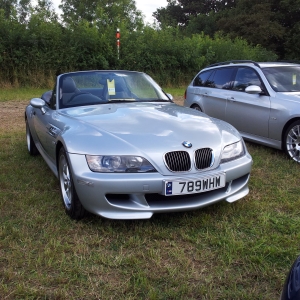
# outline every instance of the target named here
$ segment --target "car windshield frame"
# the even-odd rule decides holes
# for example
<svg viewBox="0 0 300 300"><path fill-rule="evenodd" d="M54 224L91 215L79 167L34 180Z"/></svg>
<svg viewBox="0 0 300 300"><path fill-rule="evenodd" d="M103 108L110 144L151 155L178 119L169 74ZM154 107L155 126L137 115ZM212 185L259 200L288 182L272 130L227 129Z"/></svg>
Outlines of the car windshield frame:
<svg viewBox="0 0 300 300"><path fill-rule="evenodd" d="M270 85L275 92L300 92L300 66L268 66L268 67L261 68L263 72Z"/></svg>
<svg viewBox="0 0 300 300"><path fill-rule="evenodd" d="M57 101L59 109L82 106L112 103L122 103L126 102L130 103L137 102L172 102L168 96L156 82L146 73L133 71L81 71L62 74L57 78Z"/></svg>

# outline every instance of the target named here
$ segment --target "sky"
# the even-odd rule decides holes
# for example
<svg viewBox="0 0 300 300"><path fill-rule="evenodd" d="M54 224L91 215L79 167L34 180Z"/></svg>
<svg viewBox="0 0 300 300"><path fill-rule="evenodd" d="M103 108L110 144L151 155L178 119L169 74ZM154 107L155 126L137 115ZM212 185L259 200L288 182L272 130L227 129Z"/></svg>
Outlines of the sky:
<svg viewBox="0 0 300 300"><path fill-rule="evenodd" d="M145 17L144 21L145 25L147 23L153 23L154 20L152 16L153 12L157 10L158 8L162 7L166 7L168 3L167 2L166 0L135 0L136 4L136 8L141 11ZM52 0L53 4L56 9L58 9L58 7L61 3L61 1L59 0Z"/></svg>
<svg viewBox="0 0 300 300"><path fill-rule="evenodd" d="M167 2L166 0L135 0L137 9L141 11L145 16L145 23L150 22L148 23L152 23L153 22L153 18L152 15L158 8L162 7L166 7L168 3Z"/></svg>

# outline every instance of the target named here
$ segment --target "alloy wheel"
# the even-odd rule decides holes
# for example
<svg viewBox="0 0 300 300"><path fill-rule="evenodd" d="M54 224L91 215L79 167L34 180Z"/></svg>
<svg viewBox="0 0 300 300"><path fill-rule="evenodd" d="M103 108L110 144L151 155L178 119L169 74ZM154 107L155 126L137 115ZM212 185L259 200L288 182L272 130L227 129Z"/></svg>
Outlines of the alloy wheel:
<svg viewBox="0 0 300 300"><path fill-rule="evenodd" d="M300 124L297 124L291 128L288 133L286 139L286 148L287 152L292 159L298 162L300 162Z"/></svg>
<svg viewBox="0 0 300 300"><path fill-rule="evenodd" d="M59 166L59 171L60 185L63 199L66 209L70 209L71 208L72 200L72 181L70 172L67 160L64 154L63 153L60 157Z"/></svg>

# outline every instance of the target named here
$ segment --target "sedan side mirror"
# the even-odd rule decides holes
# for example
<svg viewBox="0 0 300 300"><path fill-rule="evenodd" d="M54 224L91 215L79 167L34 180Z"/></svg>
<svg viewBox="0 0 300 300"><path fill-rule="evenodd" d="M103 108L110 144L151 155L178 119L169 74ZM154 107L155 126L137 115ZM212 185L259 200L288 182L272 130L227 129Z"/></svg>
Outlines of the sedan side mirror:
<svg viewBox="0 0 300 300"><path fill-rule="evenodd" d="M262 89L258 86L256 85L252 85L248 86L245 90L246 93L251 94L260 94L262 93Z"/></svg>
<svg viewBox="0 0 300 300"><path fill-rule="evenodd" d="M33 106L33 107L41 110L44 115L46 112L45 108L43 107L47 104L46 103L43 99L37 98L32 98L30 102L30 105Z"/></svg>

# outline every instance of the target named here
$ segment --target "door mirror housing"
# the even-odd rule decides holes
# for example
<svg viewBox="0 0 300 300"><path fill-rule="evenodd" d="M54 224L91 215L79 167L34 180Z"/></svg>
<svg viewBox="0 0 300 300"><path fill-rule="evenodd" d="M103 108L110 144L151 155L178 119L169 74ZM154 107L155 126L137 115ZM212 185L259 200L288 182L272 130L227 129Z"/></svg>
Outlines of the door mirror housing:
<svg viewBox="0 0 300 300"><path fill-rule="evenodd" d="M255 85L252 85L248 86L245 90L246 93L251 94L261 94L263 92L261 88L259 86Z"/></svg>
<svg viewBox="0 0 300 300"><path fill-rule="evenodd" d="M39 98L32 98L30 102L30 105L33 106L33 107L41 110L44 115L46 112L45 108L43 107L47 104L46 103L43 99Z"/></svg>

